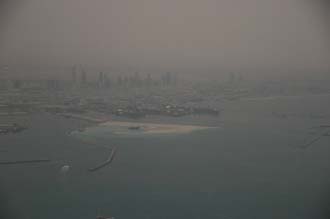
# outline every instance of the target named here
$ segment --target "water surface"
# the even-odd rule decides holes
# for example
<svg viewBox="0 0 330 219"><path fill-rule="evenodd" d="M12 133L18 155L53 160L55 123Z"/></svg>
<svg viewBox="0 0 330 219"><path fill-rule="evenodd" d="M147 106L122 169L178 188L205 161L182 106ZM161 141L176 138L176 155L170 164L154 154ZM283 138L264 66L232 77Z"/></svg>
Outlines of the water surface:
<svg viewBox="0 0 330 219"><path fill-rule="evenodd" d="M52 158L52 163L8 166L0 166L1 199L4 203L2 208L11 214L10 218L44 219L73 218L95 218L99 209L103 214L114 216L119 219L138 218L224 218L228 219L265 218L324 218L324 213L329 205L330 171L330 137L324 137L306 149L299 147L314 137L318 132L317 126L321 124L330 124L330 98L326 96L312 97L282 98L270 99L233 101L226 104L223 116L219 118L195 118L205 125L221 125L222 128L182 135L152 138L126 138L107 135L87 141L82 141L67 134L87 124L79 121L48 115L36 115L11 118L0 117L0 122L13 121L29 124L29 129L17 135L0 135L0 160L39 158ZM111 165L93 173L89 172L88 168L92 167L106 159L113 145L118 145L117 155ZM71 166L69 171L64 177L60 170L65 165ZM194 118L183 118L185 123L195 123ZM148 119L159 123L163 119ZM278 116L285 113L285 117Z"/></svg>

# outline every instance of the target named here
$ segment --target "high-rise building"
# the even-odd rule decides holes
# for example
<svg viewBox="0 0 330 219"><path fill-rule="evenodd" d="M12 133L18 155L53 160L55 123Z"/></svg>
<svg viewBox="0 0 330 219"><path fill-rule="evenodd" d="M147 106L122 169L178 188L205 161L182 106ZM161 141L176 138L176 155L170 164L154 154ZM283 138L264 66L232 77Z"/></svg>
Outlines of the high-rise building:
<svg viewBox="0 0 330 219"><path fill-rule="evenodd" d="M22 88L22 84L23 84L21 80L17 79L13 80L12 81L12 85L14 89L18 89Z"/></svg>
<svg viewBox="0 0 330 219"><path fill-rule="evenodd" d="M0 89L7 89L8 87L8 79L7 81L6 77L8 73L8 66L1 66L0 73Z"/></svg>
<svg viewBox="0 0 330 219"><path fill-rule="evenodd" d="M119 75L117 78L117 85L120 86L123 84L123 80L121 76Z"/></svg>
<svg viewBox="0 0 330 219"><path fill-rule="evenodd" d="M151 74L148 74L146 80L146 84L147 86L151 86L152 84L152 79Z"/></svg>
<svg viewBox="0 0 330 219"><path fill-rule="evenodd" d="M166 73L162 75L162 84L166 86L169 86L171 84L172 80L171 73L170 72L166 72Z"/></svg>
<svg viewBox="0 0 330 219"><path fill-rule="evenodd" d="M238 81L242 82L244 79L242 73L240 73L238 77Z"/></svg>
<svg viewBox="0 0 330 219"><path fill-rule="evenodd" d="M72 71L72 77L71 81L72 79L72 84L76 84L77 80L77 70L76 66L73 66Z"/></svg>
<svg viewBox="0 0 330 219"><path fill-rule="evenodd" d="M123 80L123 84L126 86L130 83L131 79L131 77L130 77L126 75L125 75Z"/></svg>
<svg viewBox="0 0 330 219"><path fill-rule="evenodd" d="M110 88L111 84L111 81L107 74L105 74L103 75L104 85L105 88Z"/></svg>
<svg viewBox="0 0 330 219"><path fill-rule="evenodd" d="M103 72L99 72L98 83L98 87L100 87L100 88L104 87L104 76Z"/></svg>
<svg viewBox="0 0 330 219"><path fill-rule="evenodd" d="M7 84L6 80L2 79L1 77L0 79L0 90L3 90L7 88Z"/></svg>
<svg viewBox="0 0 330 219"><path fill-rule="evenodd" d="M58 90L59 88L59 81L55 79L51 79L47 80L47 88L50 90Z"/></svg>
<svg viewBox="0 0 330 219"><path fill-rule="evenodd" d="M135 72L133 79L133 85L138 86L142 85L141 84L141 80L140 77L139 72Z"/></svg>
<svg viewBox="0 0 330 219"><path fill-rule="evenodd" d="M172 83L173 85L177 85L178 81L178 73L173 73L172 79Z"/></svg>
<svg viewBox="0 0 330 219"><path fill-rule="evenodd" d="M230 73L228 81L229 83L233 83L236 82L236 77L235 73Z"/></svg>
<svg viewBox="0 0 330 219"><path fill-rule="evenodd" d="M87 78L86 73L84 69L82 69L81 72L81 85L86 85L87 83Z"/></svg>

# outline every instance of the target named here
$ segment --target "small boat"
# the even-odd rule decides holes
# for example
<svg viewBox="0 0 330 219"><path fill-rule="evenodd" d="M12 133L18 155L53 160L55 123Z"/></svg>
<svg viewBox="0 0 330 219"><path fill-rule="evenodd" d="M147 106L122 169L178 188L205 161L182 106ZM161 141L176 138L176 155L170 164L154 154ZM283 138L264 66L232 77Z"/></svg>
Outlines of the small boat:
<svg viewBox="0 0 330 219"><path fill-rule="evenodd" d="M96 219L116 219L113 217L107 217L101 216L97 216Z"/></svg>

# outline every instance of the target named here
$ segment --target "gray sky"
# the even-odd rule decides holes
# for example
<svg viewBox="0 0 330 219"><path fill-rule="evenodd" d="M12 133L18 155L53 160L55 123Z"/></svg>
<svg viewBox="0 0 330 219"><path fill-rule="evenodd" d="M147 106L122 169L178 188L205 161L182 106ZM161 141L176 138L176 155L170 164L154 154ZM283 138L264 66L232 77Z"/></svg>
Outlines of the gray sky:
<svg viewBox="0 0 330 219"><path fill-rule="evenodd" d="M326 33L326 23L322 21L319 11L310 1L304 0L92 0L22 0L9 10L0 43L0 58L4 64L60 66L70 66L77 64L92 66L108 67L115 71L163 72L161 71L190 72L194 74L228 74L228 72L238 72L257 75L312 74L324 75L329 73L329 37Z"/></svg>

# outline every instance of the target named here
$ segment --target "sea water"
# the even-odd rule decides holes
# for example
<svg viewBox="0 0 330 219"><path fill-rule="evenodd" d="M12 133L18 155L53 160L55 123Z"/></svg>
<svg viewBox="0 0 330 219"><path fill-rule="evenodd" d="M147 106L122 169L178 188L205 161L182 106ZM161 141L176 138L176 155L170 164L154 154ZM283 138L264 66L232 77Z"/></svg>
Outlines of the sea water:
<svg viewBox="0 0 330 219"><path fill-rule="evenodd" d="M330 137L323 137L307 148L300 147L320 133L319 125L330 124L330 96L301 97L245 100L229 102L224 106L224 113L218 118L181 118L183 123L195 123L196 120L203 125L218 125L223 128L185 134L148 138L142 136L126 138L99 134L87 141L71 136L69 133L89 124L79 121L45 114L11 118L0 117L1 122L15 121L29 125L29 129L17 135L0 135L0 160L44 158L52 159L51 163L0 166L0 189L1 213L9 218L54 219L78 218L82 219L95 218L99 211L106 216L113 216L119 219L140 218L223 218L227 219L266 218L326 218L330 203ZM95 172L88 172L89 168L103 162L108 156L113 146L118 146L116 157L111 164ZM71 166L64 179L60 169L65 165ZM160 118L148 118L158 123L168 119Z"/></svg>

